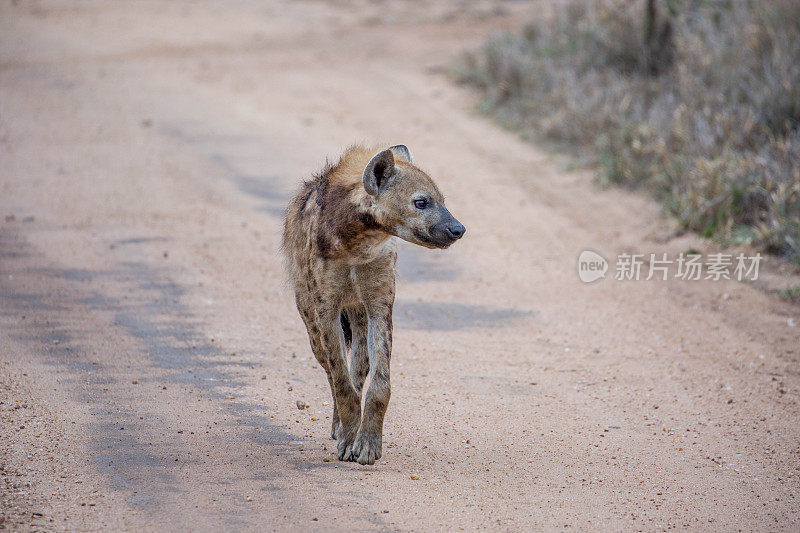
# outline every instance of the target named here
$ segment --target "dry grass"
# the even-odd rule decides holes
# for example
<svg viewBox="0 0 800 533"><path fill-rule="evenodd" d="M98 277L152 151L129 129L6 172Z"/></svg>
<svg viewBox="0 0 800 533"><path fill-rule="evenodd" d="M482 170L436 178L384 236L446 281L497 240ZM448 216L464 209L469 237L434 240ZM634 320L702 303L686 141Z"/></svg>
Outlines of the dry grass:
<svg viewBox="0 0 800 533"><path fill-rule="evenodd" d="M751 242L800 262L800 0L659 0L657 17L648 29L644 0L623 2L576 2L563 6L552 20L529 24L520 35L497 35L478 52L468 55L455 71L459 80L482 90L485 110L528 137L549 140L592 156L599 165L599 181L649 188L679 220L683 227L724 242Z"/></svg>

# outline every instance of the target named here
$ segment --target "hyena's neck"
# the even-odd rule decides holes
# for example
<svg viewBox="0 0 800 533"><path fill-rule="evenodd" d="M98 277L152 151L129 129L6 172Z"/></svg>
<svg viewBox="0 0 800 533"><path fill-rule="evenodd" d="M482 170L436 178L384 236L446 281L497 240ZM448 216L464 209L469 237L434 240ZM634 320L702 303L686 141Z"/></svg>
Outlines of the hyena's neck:
<svg viewBox="0 0 800 533"><path fill-rule="evenodd" d="M314 242L317 253L325 259L342 259L348 263L355 264L367 262L379 254L392 234L390 230L379 222L380 212L361 185L360 181L335 179L343 177L334 175L328 177L328 182L319 187L317 200L318 220L315 230Z"/></svg>

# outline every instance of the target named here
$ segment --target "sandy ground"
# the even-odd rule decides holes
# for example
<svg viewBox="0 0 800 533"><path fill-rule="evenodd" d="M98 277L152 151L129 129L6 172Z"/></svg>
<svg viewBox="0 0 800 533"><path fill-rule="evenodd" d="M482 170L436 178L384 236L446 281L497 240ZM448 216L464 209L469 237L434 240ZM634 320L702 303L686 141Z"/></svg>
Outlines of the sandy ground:
<svg viewBox="0 0 800 533"><path fill-rule="evenodd" d="M585 247L604 253L709 251L707 242L672 235L654 203L637 195L593 188L590 173L567 171L563 160L522 142L475 113L472 95L450 84L442 69L497 28L514 27L542 7L520 2L454 3L187 2L21 1L0 7L0 484L3 527L12 530L562 530L800 530L800 312L744 282L579 282L575 260ZM278 247L281 210L296 185L353 141L405 143L448 195L448 206L468 227L467 237L444 253L400 245L391 403L385 427L383 458L373 468L332 460L328 384L312 356L290 293L283 284Z"/></svg>

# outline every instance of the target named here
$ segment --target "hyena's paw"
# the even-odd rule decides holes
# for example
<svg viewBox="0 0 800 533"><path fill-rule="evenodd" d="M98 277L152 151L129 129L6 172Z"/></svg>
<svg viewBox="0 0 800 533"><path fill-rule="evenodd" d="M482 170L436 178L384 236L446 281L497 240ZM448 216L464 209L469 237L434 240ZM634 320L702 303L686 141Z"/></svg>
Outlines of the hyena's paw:
<svg viewBox="0 0 800 533"><path fill-rule="evenodd" d="M337 434L338 459L342 461L350 461L355 459L352 456L352 446L359 428L361 419L361 413L360 404L358 399L354 394L350 397L340 398L337 402L340 417L340 428Z"/></svg>
<svg viewBox="0 0 800 533"><path fill-rule="evenodd" d="M382 438L380 435L359 432L356 437L352 448L353 460L363 465L368 464L372 465L377 460L381 458Z"/></svg>
<svg viewBox="0 0 800 533"><path fill-rule="evenodd" d="M355 413L359 416L353 416L350 425L342 422L337 437L338 458L342 461L353 461L357 458L353 456L353 447L358 431L359 425L360 413Z"/></svg>
<svg viewBox="0 0 800 533"><path fill-rule="evenodd" d="M355 435L345 435L344 429L340 429L339 435L337 441L338 459L341 461L354 461L353 452L353 446L355 439Z"/></svg>

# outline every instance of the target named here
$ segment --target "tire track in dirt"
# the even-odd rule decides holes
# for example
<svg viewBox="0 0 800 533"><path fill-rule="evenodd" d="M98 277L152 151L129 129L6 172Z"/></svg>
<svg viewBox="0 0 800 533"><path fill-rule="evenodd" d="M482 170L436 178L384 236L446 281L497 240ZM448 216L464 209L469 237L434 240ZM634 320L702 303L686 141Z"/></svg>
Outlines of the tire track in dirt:
<svg viewBox="0 0 800 533"><path fill-rule="evenodd" d="M189 311L181 302L185 289L177 285L163 269L156 270L142 263L125 261L106 271L63 269L54 266L43 268L44 259L16 238L3 238L3 250L15 259L2 261L2 270L9 275L0 281L5 329L15 341L41 352L42 365L59 375L59 385L71 391L74 401L85 405L91 416L85 431L89 434L88 451L94 469L107 479L107 489L124 493L126 506L149 515L175 515L192 496L182 484L186 464L225 460L225 452L211 445L199 450L187 442L197 432L223 421L217 412L188 424L170 416L168 389L178 388L190 398L200 395L205 409L227 413L226 424L258 446L266 446L276 455L286 454L288 441L297 439L274 425L266 415L266 408L231 396L243 384L235 377L237 367L250 366L233 358L200 334ZM207 515L204 522L222 527L237 527L235 513ZM102 278L114 286L114 296L94 289ZM227 478L217 471L216 483L236 485L239 473ZM243 503L247 496L234 487L227 496ZM137 360L154 370L124 370ZM270 474L262 470L256 477L269 483ZM107 341L113 339L113 348L98 342L98 335ZM140 388L148 391L149 398L142 402ZM199 451L208 451L207 457L192 457ZM109 348L119 353L108 354Z"/></svg>

